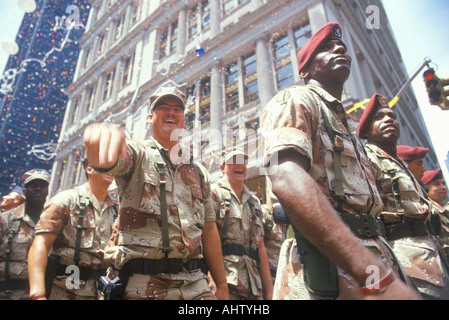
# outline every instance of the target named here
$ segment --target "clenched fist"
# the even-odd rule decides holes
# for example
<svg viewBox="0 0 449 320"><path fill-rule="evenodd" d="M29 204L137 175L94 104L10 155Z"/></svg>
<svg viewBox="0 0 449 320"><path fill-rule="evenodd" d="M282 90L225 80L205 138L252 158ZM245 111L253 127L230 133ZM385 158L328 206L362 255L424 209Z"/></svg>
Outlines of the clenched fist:
<svg viewBox="0 0 449 320"><path fill-rule="evenodd" d="M87 158L89 162L94 168L107 169L114 167L118 160L119 156L125 157L127 152L127 148L125 135L121 128L118 125L102 123L96 123L88 126L86 128L83 135L83 142L86 149Z"/></svg>

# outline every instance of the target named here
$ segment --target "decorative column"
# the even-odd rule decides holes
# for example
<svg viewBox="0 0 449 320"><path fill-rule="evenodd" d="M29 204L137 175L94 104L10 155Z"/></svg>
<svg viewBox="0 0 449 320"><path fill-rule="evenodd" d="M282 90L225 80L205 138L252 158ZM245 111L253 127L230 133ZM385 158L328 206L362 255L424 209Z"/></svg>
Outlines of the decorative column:
<svg viewBox="0 0 449 320"><path fill-rule="evenodd" d="M210 107L211 111L211 119L210 124L211 128L221 130L221 116L223 105L223 93L222 89L223 83L221 74L220 69L220 62L216 62L218 63L213 64L211 68L211 103Z"/></svg>
<svg viewBox="0 0 449 320"><path fill-rule="evenodd" d="M261 105L261 111L274 95L276 92L275 86L274 71L272 70L271 57L269 53L269 45L266 37L261 37L256 42L256 47L257 69L258 84L260 105Z"/></svg>
<svg viewBox="0 0 449 320"><path fill-rule="evenodd" d="M177 51L177 55L181 57L184 56L187 36L187 11L185 7L179 11L178 18L178 38Z"/></svg>
<svg viewBox="0 0 449 320"><path fill-rule="evenodd" d="M210 15L211 13L211 29L212 37L213 37L217 36L220 32L221 14L222 16L221 9L221 1L219 0L210 0L211 10Z"/></svg>

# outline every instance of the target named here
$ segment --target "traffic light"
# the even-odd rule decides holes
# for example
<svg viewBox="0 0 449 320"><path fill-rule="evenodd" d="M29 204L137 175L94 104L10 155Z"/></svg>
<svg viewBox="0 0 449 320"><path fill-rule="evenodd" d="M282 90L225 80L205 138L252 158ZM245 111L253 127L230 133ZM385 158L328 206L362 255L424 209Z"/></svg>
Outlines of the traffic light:
<svg viewBox="0 0 449 320"><path fill-rule="evenodd" d="M430 68L424 72L423 75L424 81L426 85L427 90L430 103L430 104L439 106L444 103L442 91L443 91L440 85L440 79L436 76L435 71L434 69Z"/></svg>

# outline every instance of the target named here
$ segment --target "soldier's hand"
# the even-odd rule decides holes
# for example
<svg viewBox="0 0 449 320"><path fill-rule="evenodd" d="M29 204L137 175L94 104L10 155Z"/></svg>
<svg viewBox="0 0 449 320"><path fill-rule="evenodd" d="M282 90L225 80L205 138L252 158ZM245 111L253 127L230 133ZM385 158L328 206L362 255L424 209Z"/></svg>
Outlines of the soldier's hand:
<svg viewBox="0 0 449 320"><path fill-rule="evenodd" d="M95 168L109 169L115 166L120 155L125 158L127 150L125 135L123 131L118 125L108 124L100 124L96 123L88 126L85 130L83 136L83 142L86 149L86 152L89 163Z"/></svg>
<svg viewBox="0 0 449 320"><path fill-rule="evenodd" d="M423 300L419 293L399 279L395 279L392 283L380 291L374 294L370 294L365 296L365 300Z"/></svg>

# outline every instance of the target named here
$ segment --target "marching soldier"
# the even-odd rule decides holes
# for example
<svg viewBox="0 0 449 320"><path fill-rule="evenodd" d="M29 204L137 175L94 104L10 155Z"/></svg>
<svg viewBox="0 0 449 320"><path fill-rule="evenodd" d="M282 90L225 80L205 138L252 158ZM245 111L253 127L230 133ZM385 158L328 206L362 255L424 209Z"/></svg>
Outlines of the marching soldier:
<svg viewBox="0 0 449 320"><path fill-rule="evenodd" d="M367 139L366 150L375 171L377 184L383 200L383 206L381 218L385 225L387 238L403 267L423 297L430 299L449 299L449 281L447 268L444 259L440 255L436 244L434 219L432 219L432 206L425 192L407 166L397 153L397 144L400 134L400 129L396 114L389 106L386 98L376 93L371 99L362 116L358 130L358 137Z"/></svg>
<svg viewBox="0 0 449 320"><path fill-rule="evenodd" d="M25 173L23 178L24 182L24 187L23 192L26 199L22 204L10 210L0 213L0 300L28 300L29 288L28 273L29 269L27 256L35 236L35 227L43 209L48 193L48 187L50 180L50 175L47 171L40 169L34 169Z"/></svg>
<svg viewBox="0 0 449 320"><path fill-rule="evenodd" d="M272 284L264 238L263 212L259 200L244 184L247 168L246 164L248 156L240 147L223 153L220 168L224 175L212 187L212 197L217 218L218 229L220 233L228 286L231 300L272 300Z"/></svg>
<svg viewBox="0 0 449 320"><path fill-rule="evenodd" d="M105 299L139 299L164 300L229 299L219 236L216 225L210 189L210 176L203 166L198 163L184 160L178 156L178 141L172 140L172 133L185 127L184 119L185 95L174 87L161 87L150 97L149 118L153 131L152 137L148 141L142 142L126 139L123 132L119 127L105 124L94 124L87 127L83 137L89 161L95 169L104 172L115 174L121 201L120 211L114 231L106 252L106 257L113 266L104 287ZM205 261L217 287L215 295L208 286L207 269L203 267Z"/></svg>
<svg viewBox="0 0 449 320"><path fill-rule="evenodd" d="M441 168L436 170L426 171L423 176L422 183L427 186L429 199L432 201L433 207L436 214L439 214L441 221L441 229L439 237L440 244L444 250L447 258L449 257L449 207L444 205L448 195L448 191L447 186L442 173Z"/></svg>
<svg viewBox="0 0 449 320"><path fill-rule="evenodd" d="M29 256L30 276L30 300L37 300L94 300L98 299L97 290L97 279L106 273L106 268L103 259L104 249L112 233L112 227L118 212L118 203L117 192L107 190L114 180L114 176L97 172L92 167L85 158L83 164L88 182L72 189L61 192L48 201L36 226L36 237L30 250Z"/></svg>
<svg viewBox="0 0 449 320"><path fill-rule="evenodd" d="M356 128L356 123L345 111L341 102L344 84L350 75L351 59L342 40L342 30L338 23L328 23L314 34L298 55L298 69L301 76L306 81L306 86L294 86L283 90L272 99L265 108L262 120L262 129L265 140L265 164L269 173L273 192L296 230L296 243L282 259L294 265L294 274L279 270L275 286L279 283L280 290L274 293L277 299L379 299L394 298L407 299L420 297L401 280L400 266L391 253L391 249L382 238L376 219L382 210L382 202L360 140L352 134ZM296 260L288 260L291 256Z"/></svg>

